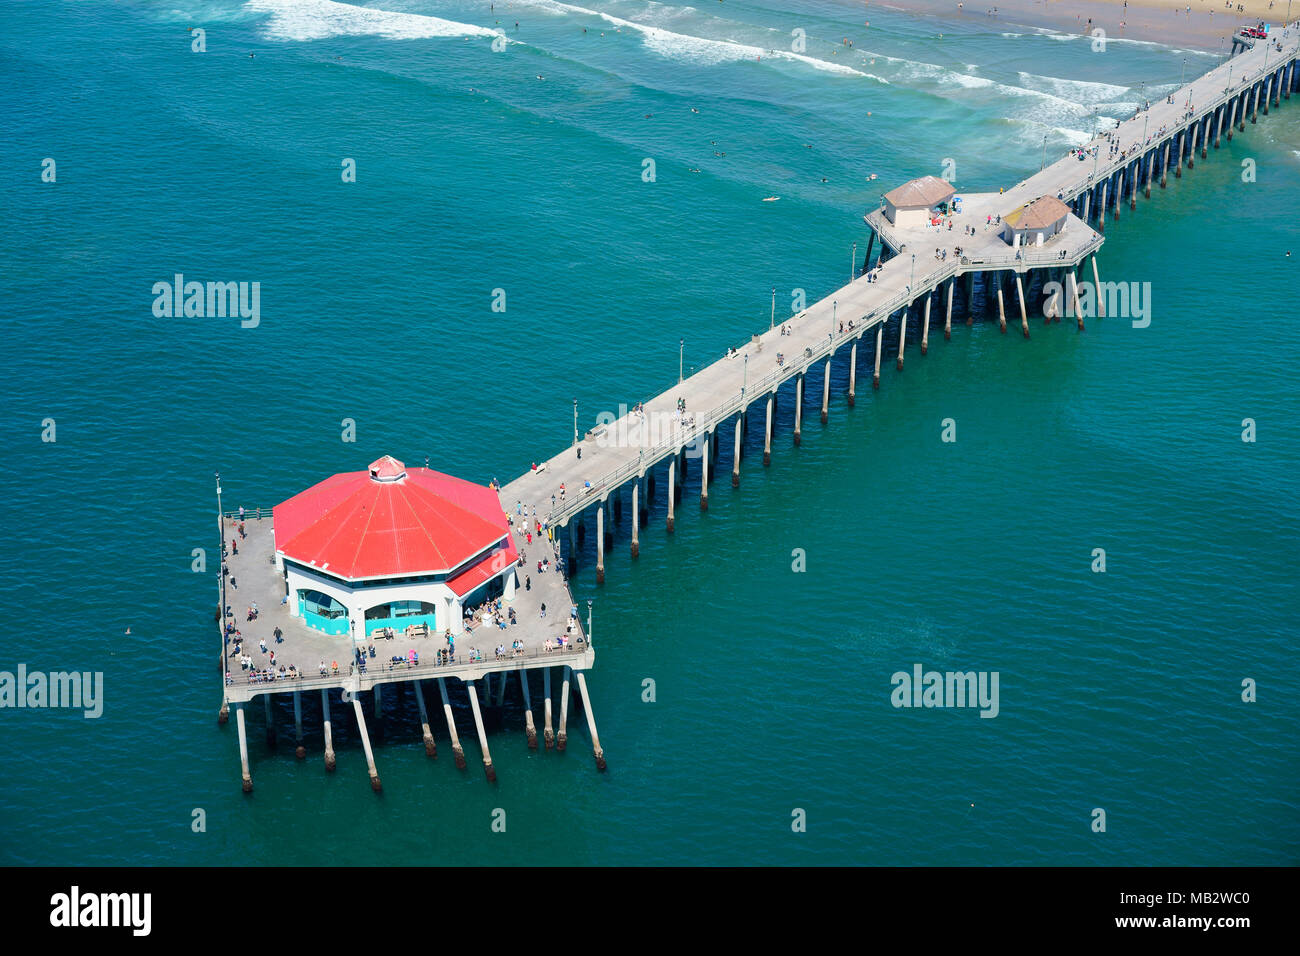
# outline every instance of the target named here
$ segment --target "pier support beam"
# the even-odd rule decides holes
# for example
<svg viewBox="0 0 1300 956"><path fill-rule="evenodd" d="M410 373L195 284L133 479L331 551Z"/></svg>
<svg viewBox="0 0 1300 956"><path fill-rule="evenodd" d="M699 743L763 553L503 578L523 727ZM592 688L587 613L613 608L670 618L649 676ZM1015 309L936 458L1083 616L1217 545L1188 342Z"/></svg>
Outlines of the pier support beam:
<svg viewBox="0 0 1300 956"><path fill-rule="evenodd" d="M1116 199L1113 211L1113 217L1116 222L1120 217L1120 209L1123 199L1124 173L1122 170L1118 175L1116 191Z"/></svg>
<svg viewBox="0 0 1300 956"><path fill-rule="evenodd" d="M743 432L743 412L736 418L734 433L733 465L732 484L733 489L739 487L740 481L740 468Z"/></svg>
<svg viewBox="0 0 1300 956"><path fill-rule="evenodd" d="M1167 182L1167 174L1169 153L1171 144L1167 142L1162 149L1160 157L1160 177L1159 184L1161 189L1165 189Z"/></svg>
<svg viewBox="0 0 1300 956"><path fill-rule="evenodd" d="M437 754L436 743L432 734L427 714L425 702L420 681L416 680L412 682L417 703L426 757L436 758Z"/></svg>
<svg viewBox="0 0 1300 956"><path fill-rule="evenodd" d="M496 774L491 758L481 714L478 698L474 680L466 683L483 759L485 772L488 782L496 783Z"/></svg>
<svg viewBox="0 0 1300 956"><path fill-rule="evenodd" d="M296 689L293 693L293 702L295 725L295 740L296 744L295 755L297 759L304 759L306 755L306 751L303 742L301 692Z"/></svg>
<svg viewBox="0 0 1300 956"><path fill-rule="evenodd" d="M1105 317L1105 308L1104 297L1101 293L1096 256L1095 252L1091 258L1091 266L1094 279L1094 299L1097 303L1098 313L1099 317Z"/></svg>
<svg viewBox="0 0 1300 956"><path fill-rule="evenodd" d="M555 742L552 724L551 667L547 666L543 668L544 682L544 745L546 750L552 749Z"/></svg>
<svg viewBox="0 0 1300 956"><path fill-rule="evenodd" d="M518 673L523 697L525 712L525 727L528 749L537 750L537 737L531 704L529 684L526 669L520 669Z"/></svg>
<svg viewBox="0 0 1300 956"><path fill-rule="evenodd" d="M249 763L245 721L245 704L239 701L236 705L236 720L240 751L242 790L245 793L251 793L253 789Z"/></svg>
<svg viewBox="0 0 1300 956"><path fill-rule="evenodd" d="M229 719L229 702L224 698L218 714L218 725L225 725Z"/></svg>
<svg viewBox="0 0 1300 956"><path fill-rule="evenodd" d="M561 689L560 712L556 744L557 751L565 751L567 744L567 720L570 690L571 667L565 664Z"/></svg>
<svg viewBox="0 0 1300 956"><path fill-rule="evenodd" d="M1156 159L1155 151L1151 150L1144 158L1146 162L1146 172L1144 184L1144 197L1150 199L1151 194L1152 182L1155 170L1154 168Z"/></svg>
<svg viewBox="0 0 1300 956"><path fill-rule="evenodd" d="M951 324L953 292L956 276L949 278L947 289L944 333L945 342L951 339Z"/></svg>
<svg viewBox="0 0 1300 956"><path fill-rule="evenodd" d="M1099 206L1098 231L1103 234L1105 229L1109 180L1102 185L1101 201Z"/></svg>
<svg viewBox="0 0 1300 956"><path fill-rule="evenodd" d="M925 356L928 352L928 335L932 302L933 298L933 289L927 295L924 309L921 348L922 355Z"/></svg>
<svg viewBox="0 0 1300 956"><path fill-rule="evenodd" d="M601 500L598 504L596 517L597 521L597 532L596 536L597 558L596 580L599 585L605 581L604 554L605 539L604 528L605 501Z"/></svg>
<svg viewBox="0 0 1300 956"><path fill-rule="evenodd" d="M804 373L801 372L796 375L795 392L795 411L793 437L793 441L796 446L801 445L801 426L804 390Z"/></svg>
<svg viewBox="0 0 1300 956"><path fill-rule="evenodd" d="M333 772L336 767L336 760L332 737L332 729L329 702L328 689L321 689L324 742L325 746L324 753L325 770Z"/></svg>
<svg viewBox="0 0 1300 956"><path fill-rule="evenodd" d="M598 736L584 675L583 671L578 671L576 675L580 694L583 703L583 707L592 741L593 753L598 770L604 771L606 767L603 751L599 743Z"/></svg>
<svg viewBox="0 0 1300 956"><path fill-rule="evenodd" d="M1252 87L1250 94L1250 100L1249 111L1251 114L1251 122L1253 126L1257 121L1259 84L1255 83Z"/></svg>
<svg viewBox="0 0 1300 956"><path fill-rule="evenodd" d="M1185 131L1178 138L1178 146L1177 161L1175 169L1175 178L1181 178L1182 174L1184 151L1185 141L1187 137L1187 132Z"/></svg>
<svg viewBox="0 0 1300 956"><path fill-rule="evenodd" d="M1015 277L1019 308L1022 320L1022 328L1023 336L1027 339L1030 337L1029 326L1027 318L1027 310L1023 290L1023 286L1021 277L1018 273Z"/></svg>
<svg viewBox="0 0 1300 956"><path fill-rule="evenodd" d="M453 750L454 761L458 769L463 770L467 767L462 746L459 739L451 707L445 686L445 679L440 676L437 680Z"/></svg>
<svg viewBox="0 0 1300 956"><path fill-rule="evenodd" d="M708 511L708 492L710 461L710 435L706 432L704 437L703 452L701 459L701 488L700 511Z"/></svg>
<svg viewBox="0 0 1300 956"><path fill-rule="evenodd" d="M1078 330L1083 331L1085 327L1079 299L1078 288L1078 280L1074 269L1072 267L1068 273L1069 277L1074 308L1077 320L1077 326Z"/></svg>
<svg viewBox="0 0 1300 956"><path fill-rule="evenodd" d="M667 477L667 501L666 532L671 534L674 529L675 491L675 477L677 458L677 452L669 459Z"/></svg>
<svg viewBox="0 0 1300 956"><path fill-rule="evenodd" d="M1225 102L1224 109L1228 116L1227 131L1227 139L1231 141L1234 134L1234 127L1236 123L1236 115L1238 104L1238 98L1234 97L1231 102L1231 108Z"/></svg>
<svg viewBox="0 0 1300 956"><path fill-rule="evenodd" d="M1199 139L1201 146L1201 159L1207 159L1208 151L1210 124L1213 118L1207 114L1202 121L1198 121L1196 130L1194 134L1194 140Z"/></svg>
<svg viewBox="0 0 1300 956"><path fill-rule="evenodd" d="M849 366L849 385L847 398L849 407L855 407L856 389L856 363L859 338L854 338L851 347Z"/></svg>
<svg viewBox="0 0 1300 956"><path fill-rule="evenodd" d="M873 386L873 390L879 390L883 330L884 324L883 322L877 325L874 354Z"/></svg>
<svg viewBox="0 0 1300 956"><path fill-rule="evenodd" d="M769 394L766 401L766 412L764 446L763 461L764 466L770 465L771 457L771 446L773 411L773 397Z"/></svg>
<svg viewBox="0 0 1300 956"><path fill-rule="evenodd" d="M382 785L376 769L372 748L367 730L363 707L359 698L354 696L352 701L368 769L372 791L377 792L382 792Z"/></svg>
<svg viewBox="0 0 1300 956"><path fill-rule="evenodd" d="M999 329L1000 333L1005 334L1007 330L1007 326L1004 305L1004 299L1001 281L999 277L997 292L997 296L999 316Z"/></svg>
<svg viewBox="0 0 1300 956"><path fill-rule="evenodd" d="M1215 110L1214 119L1214 138L1213 145L1216 150L1220 148L1222 119L1225 107L1221 107ZM1267 105L1266 103L1265 113L1267 116Z"/></svg>
<svg viewBox="0 0 1300 956"><path fill-rule="evenodd" d="M508 675L505 671L498 674L498 685L495 705L498 709L504 707L505 697L507 686L507 679ZM489 699L485 698L485 703L490 703Z"/></svg>
<svg viewBox="0 0 1300 956"><path fill-rule="evenodd" d="M383 742L384 734L382 715L382 685L377 684L373 690L374 721L376 725L375 730L375 735L377 741Z"/></svg>
<svg viewBox="0 0 1300 956"><path fill-rule="evenodd" d="M1091 202L1092 190L1090 187L1084 194L1084 202L1081 218L1086 224L1089 220L1090 206Z"/></svg>
<svg viewBox="0 0 1300 956"><path fill-rule="evenodd" d="M832 365L832 358L829 354L825 364L824 372L823 389L823 400L821 410L821 422L824 426L828 421L828 414Z"/></svg>
<svg viewBox="0 0 1300 956"><path fill-rule="evenodd" d="M898 350L896 368L898 371L902 371L904 367L904 351L906 338L907 322L908 313L911 308L911 302L902 311L900 318L900 325Z"/></svg>
<svg viewBox="0 0 1300 956"><path fill-rule="evenodd" d="M272 710L271 694L263 694L266 738L268 748L275 749L277 741Z"/></svg>
<svg viewBox="0 0 1300 956"><path fill-rule="evenodd" d="M630 551L631 557L635 559L639 556L640 496L640 479L639 477L632 483L631 500L632 522Z"/></svg>

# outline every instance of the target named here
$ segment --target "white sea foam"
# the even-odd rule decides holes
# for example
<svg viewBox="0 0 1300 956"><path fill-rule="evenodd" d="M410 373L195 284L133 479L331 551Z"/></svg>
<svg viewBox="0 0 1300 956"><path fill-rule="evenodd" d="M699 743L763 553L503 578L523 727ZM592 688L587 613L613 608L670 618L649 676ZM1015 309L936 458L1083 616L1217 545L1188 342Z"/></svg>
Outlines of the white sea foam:
<svg viewBox="0 0 1300 956"><path fill-rule="evenodd" d="M264 34L271 39L290 41L310 41L339 36L377 36L390 39L417 39L437 37L472 36L490 37L499 35L500 31L425 15L387 11L329 0L247 0L246 9L270 15L264 26Z"/></svg>
<svg viewBox="0 0 1300 956"><path fill-rule="evenodd" d="M1112 99L1129 91L1129 87L1101 82L1077 80L1037 75L1022 71L1018 73L1021 85L1031 89L1039 89L1061 98L1092 106L1106 99Z"/></svg>
<svg viewBox="0 0 1300 956"><path fill-rule="evenodd" d="M674 31L557 0L521 0L525 5L556 14L566 13L596 17L620 29L626 29L640 34L644 45L653 52L669 59L706 65L763 58L800 62L822 71L879 79L847 65L787 50L763 47L729 39L713 39ZM659 9L651 11L675 17L691 8L670 8L657 5Z"/></svg>

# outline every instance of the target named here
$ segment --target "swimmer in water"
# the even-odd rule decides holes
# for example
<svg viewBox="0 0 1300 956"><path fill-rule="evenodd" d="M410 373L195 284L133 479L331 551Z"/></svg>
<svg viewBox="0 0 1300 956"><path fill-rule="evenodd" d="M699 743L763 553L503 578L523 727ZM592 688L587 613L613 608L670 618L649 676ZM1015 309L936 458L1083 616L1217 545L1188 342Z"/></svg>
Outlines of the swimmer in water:
<svg viewBox="0 0 1300 956"><path fill-rule="evenodd" d="M698 114L699 112L697 108L692 107L691 110L693 113L697 113Z"/></svg>

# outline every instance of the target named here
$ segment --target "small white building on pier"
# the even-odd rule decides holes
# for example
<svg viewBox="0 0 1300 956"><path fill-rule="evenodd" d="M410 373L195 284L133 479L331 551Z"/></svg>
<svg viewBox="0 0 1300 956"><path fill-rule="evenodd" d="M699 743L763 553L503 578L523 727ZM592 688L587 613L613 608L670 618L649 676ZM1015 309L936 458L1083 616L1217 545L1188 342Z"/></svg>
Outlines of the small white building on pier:
<svg viewBox="0 0 1300 956"><path fill-rule="evenodd" d="M1003 218L1003 235L1007 242L1013 246L1032 245L1039 246L1062 231L1072 210L1062 201L1052 196L1043 196L1021 206Z"/></svg>
<svg viewBox="0 0 1300 956"><path fill-rule="evenodd" d="M940 215L943 208L954 198L955 190L951 184L945 180L931 175L927 175L907 182L882 196L883 212L891 224L903 229L926 225L934 218Z"/></svg>

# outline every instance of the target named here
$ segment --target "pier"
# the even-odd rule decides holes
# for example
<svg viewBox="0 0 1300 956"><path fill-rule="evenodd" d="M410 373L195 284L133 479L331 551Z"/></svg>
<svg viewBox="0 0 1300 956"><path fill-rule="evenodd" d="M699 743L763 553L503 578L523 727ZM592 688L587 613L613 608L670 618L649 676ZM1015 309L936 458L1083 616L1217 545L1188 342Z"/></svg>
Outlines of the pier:
<svg viewBox="0 0 1300 956"><path fill-rule="evenodd" d="M220 601L242 626L241 607L258 603L258 634L281 628L276 660L294 664L300 677L252 683L222 645L223 699L220 721L235 707L243 788L252 791L245 708L256 697L293 696L297 754L305 755L301 723L302 691L320 691L325 768L334 770L330 699L354 704L334 711L335 719L352 711L362 739L372 788L381 789L377 754L371 744L360 698L369 693L377 709L384 685L414 685L425 752L435 759L437 720L429 720L424 693L436 683L456 764L466 764L448 690L470 706L487 779L496 779L481 708L498 705L515 684L525 712L518 746L537 748L534 695L540 690L544 751L567 749L569 708L576 684L596 765L605 768L586 678L594 665L589 601L585 621L569 587L588 535L594 536L596 584L606 580L606 555L620 526L628 527L630 557L636 558L652 507L661 499L665 533L673 532L688 473L698 470L699 508L707 511L711 481L717 477L719 446L731 446L731 487L740 486L747 434L761 429L764 467L776 452L775 409L781 401L794 404L792 444L800 444L810 390L823 425L830 424L835 363L847 364L847 405L855 406L860 362L880 388L882 358L891 357L902 374L910 351L925 356L940 322L947 341L954 322L992 321L1030 337L1030 318L1051 323L1073 312L1080 332L1086 330L1079 288L1089 285L1103 303L1098 257L1107 224L1175 179L1203 158L1297 89L1297 30L1294 25L1252 45L1177 91L1004 191L962 192L960 209L942 197L943 212L932 212L929 199L953 193L922 179L890 192L863 217L870 234L861 264L854 255L850 282L796 314L755 332L749 341L623 415L606 417L565 448L498 489L520 555L505 598L518 620L503 630L486 623L456 637L457 661L437 664L444 637L425 628L383 636L322 633L289 612L270 509L243 510L247 536L226 559L231 580ZM239 520L238 512L222 511L217 490L223 554ZM350 666L356 647L378 646L364 671ZM522 640L523 652L496 659L494 646ZM908 195L918 196L920 216L904 215ZM526 543L522 522L544 531ZM538 575L535 563L545 557L555 570ZM484 660L467 660L470 646L478 646ZM419 663L393 663L413 650ZM528 678L541 670L540 688Z"/></svg>

